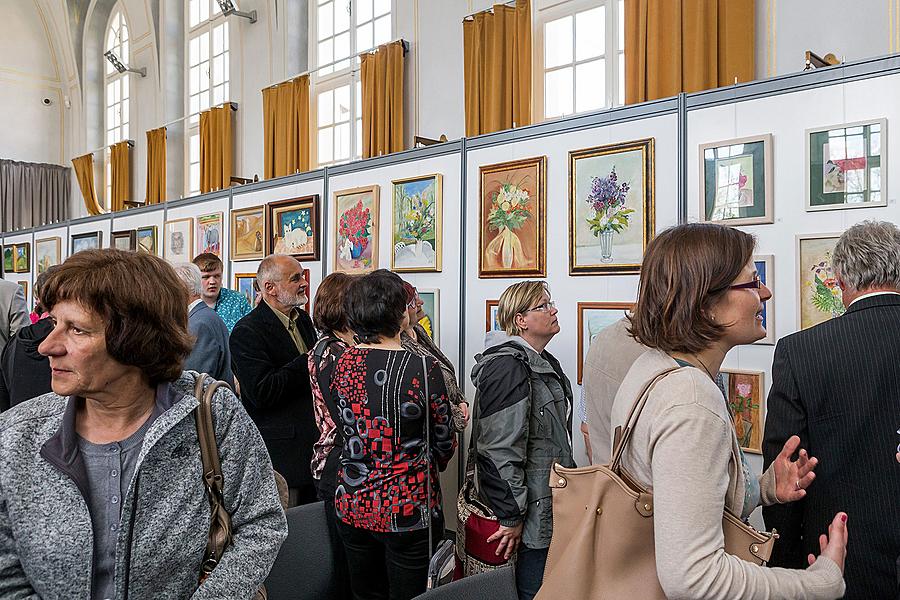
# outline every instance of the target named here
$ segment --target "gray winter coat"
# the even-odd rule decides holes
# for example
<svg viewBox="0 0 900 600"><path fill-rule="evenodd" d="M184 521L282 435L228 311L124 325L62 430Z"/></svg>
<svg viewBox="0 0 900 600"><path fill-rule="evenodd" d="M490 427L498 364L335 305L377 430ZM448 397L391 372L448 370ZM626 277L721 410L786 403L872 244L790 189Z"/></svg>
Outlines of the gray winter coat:
<svg viewBox="0 0 900 600"><path fill-rule="evenodd" d="M192 394L196 373L187 371L175 382L158 386L154 412L158 416L147 431L127 493L124 499L116 549L115 586L117 599L251 598L268 573L287 534L286 520L277 495L270 459L259 433L239 401L230 390L218 390L213 401L215 428L221 458L226 509L232 514L234 541L210 576L198 589L198 577L210 522L210 508L201 478L201 459L193 413L199 402ZM91 597L93 536L90 512L83 493L88 485L75 431L76 400L49 393L21 404L0 415L0 598L86 599Z"/></svg>
<svg viewBox="0 0 900 600"><path fill-rule="evenodd" d="M488 332L485 351L476 357L477 362L472 371L472 380L477 388L472 438L476 454L477 491L505 527L515 525L524 520L522 541L529 549L548 548L552 533L552 508L549 474L553 462L574 468L571 437L573 404L571 387L558 362L548 351L537 354L524 339L499 332Z"/></svg>

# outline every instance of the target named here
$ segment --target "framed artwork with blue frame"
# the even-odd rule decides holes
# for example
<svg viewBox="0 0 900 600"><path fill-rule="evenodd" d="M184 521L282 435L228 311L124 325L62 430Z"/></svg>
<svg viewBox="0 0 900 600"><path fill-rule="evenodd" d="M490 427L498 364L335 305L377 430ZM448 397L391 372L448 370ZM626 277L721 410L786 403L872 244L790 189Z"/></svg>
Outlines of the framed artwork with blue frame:
<svg viewBox="0 0 900 600"><path fill-rule="evenodd" d="M761 283L772 290L774 279L773 271L774 255L753 255L754 266L759 276ZM757 341L756 344L769 345L774 345L776 342L776 337L774 311L774 303L766 302L763 305L763 326L766 331L766 337Z"/></svg>
<svg viewBox="0 0 900 600"><path fill-rule="evenodd" d="M268 234L267 253L289 254L298 260L320 260L319 198L318 194L304 197L275 202L267 204L267 224Z"/></svg>

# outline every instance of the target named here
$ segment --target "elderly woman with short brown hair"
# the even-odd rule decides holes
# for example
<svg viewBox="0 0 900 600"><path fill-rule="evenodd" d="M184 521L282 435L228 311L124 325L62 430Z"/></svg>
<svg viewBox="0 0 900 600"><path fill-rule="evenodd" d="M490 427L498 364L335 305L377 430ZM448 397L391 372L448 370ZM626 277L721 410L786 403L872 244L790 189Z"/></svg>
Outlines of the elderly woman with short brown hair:
<svg viewBox="0 0 900 600"><path fill-rule="evenodd" d="M805 496L817 461L799 447L799 437L792 437L768 470L758 477L750 469L738 443L726 401L715 380L727 352L735 346L753 343L765 336L761 313L772 292L761 281L752 260L755 242L752 236L736 229L712 224L687 224L665 230L650 243L644 256L637 304L631 316L630 333L649 350L637 359L619 388L612 411L612 426L622 425L645 387L655 380L622 458L622 465L642 487L652 491L656 569L660 586L666 597L703 600L832 599L843 596L842 572L847 540L846 513L838 513L820 542L822 551L818 557L809 556L810 567L804 571L761 567L728 554L724 550L723 508L746 520L757 505L797 501Z"/></svg>
<svg viewBox="0 0 900 600"><path fill-rule="evenodd" d="M199 403L193 392L197 374L181 370L193 341L187 331L186 292L169 264L153 255L109 249L86 251L74 255L48 277L41 295L55 325L38 350L50 359L53 392L25 402L0 416L0 597L83 598L250 598L267 575L287 532L267 451L258 432L232 391L221 389L213 396L214 426L224 481L224 503L232 518L233 540L207 579L199 581L210 525L210 505L205 488L194 411Z"/></svg>

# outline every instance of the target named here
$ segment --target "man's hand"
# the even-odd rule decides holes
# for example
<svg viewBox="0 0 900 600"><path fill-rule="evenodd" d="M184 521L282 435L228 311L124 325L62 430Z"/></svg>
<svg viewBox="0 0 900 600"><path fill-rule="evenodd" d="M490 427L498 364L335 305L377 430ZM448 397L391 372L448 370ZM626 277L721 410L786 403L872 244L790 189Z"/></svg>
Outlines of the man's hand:
<svg viewBox="0 0 900 600"><path fill-rule="evenodd" d="M498 531L489 537L486 542L490 543L499 540L499 544L495 554L498 556L502 555L506 561L514 554L520 543L524 525L521 521L519 524L511 527L500 525Z"/></svg>

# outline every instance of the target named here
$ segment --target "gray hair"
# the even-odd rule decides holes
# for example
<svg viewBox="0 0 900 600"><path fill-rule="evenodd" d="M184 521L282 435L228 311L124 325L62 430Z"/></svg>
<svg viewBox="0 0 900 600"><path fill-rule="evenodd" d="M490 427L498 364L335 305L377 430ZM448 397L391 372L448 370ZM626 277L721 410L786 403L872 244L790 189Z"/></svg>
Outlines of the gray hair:
<svg viewBox="0 0 900 600"><path fill-rule="evenodd" d="M281 262L283 258L292 258L284 254L270 254L264 258L259 264L256 277L260 290L264 290L265 283L270 282L277 282L281 280L282 276Z"/></svg>
<svg viewBox="0 0 900 600"><path fill-rule="evenodd" d="M857 291L875 288L887 288L900 289L900 230L894 223L883 221L873 221L867 220L852 226L842 234L833 252L832 261L835 272L846 286Z"/></svg>
<svg viewBox="0 0 900 600"><path fill-rule="evenodd" d="M199 268L196 264L186 262L173 265L176 274L182 282L191 296L201 296L201 282L202 276Z"/></svg>

